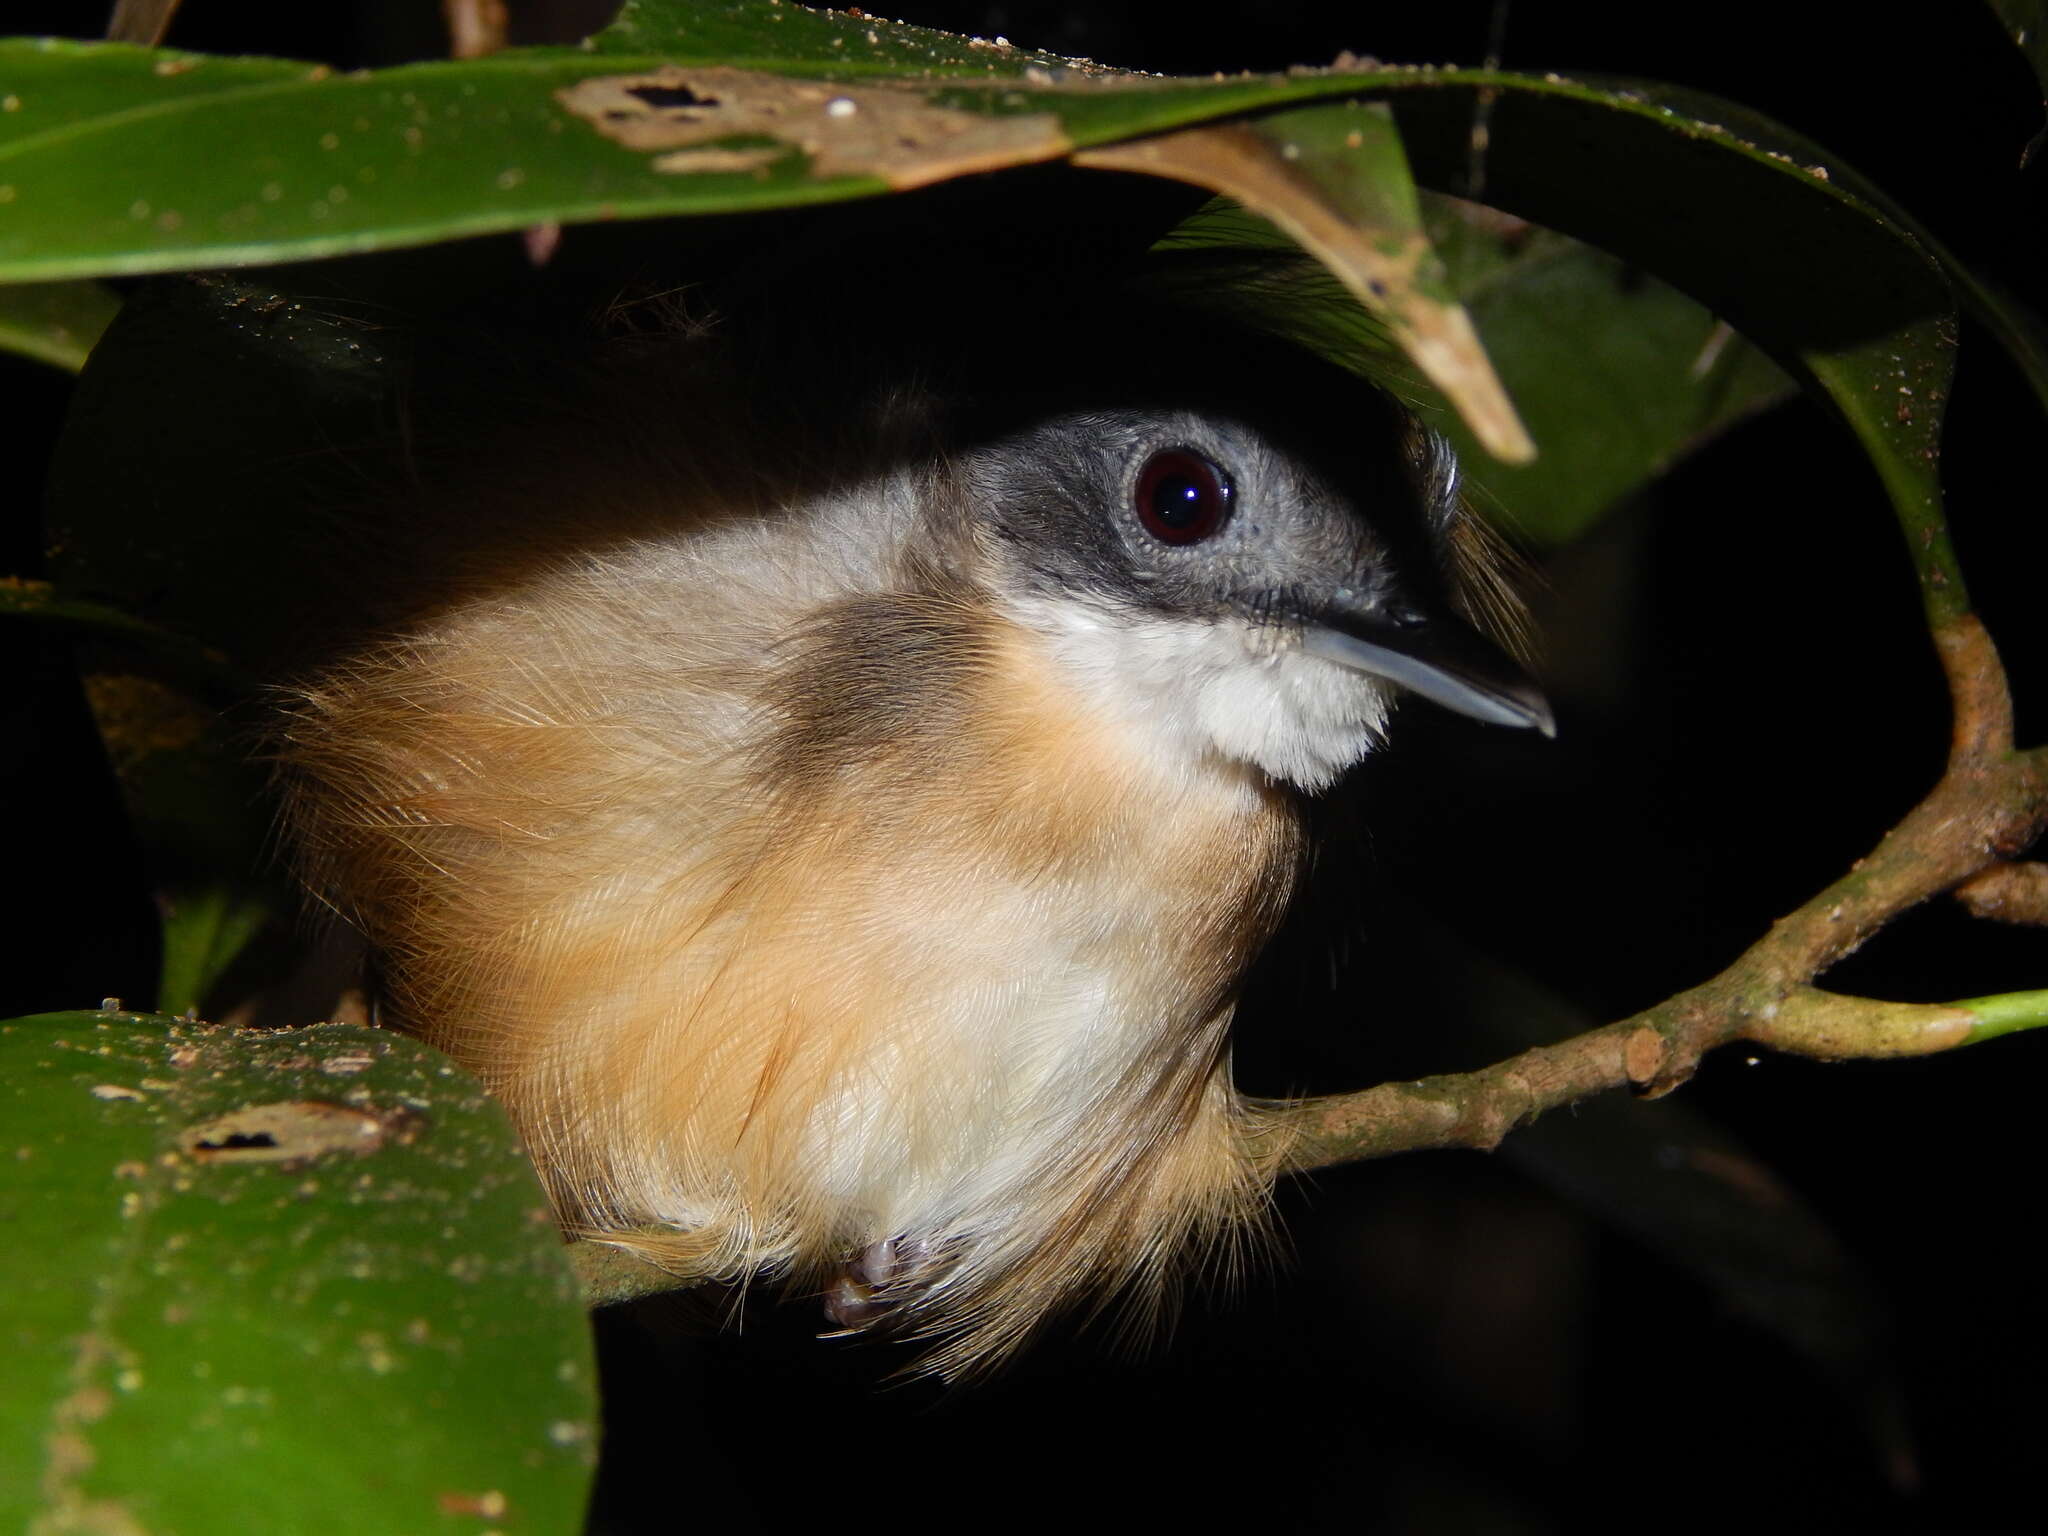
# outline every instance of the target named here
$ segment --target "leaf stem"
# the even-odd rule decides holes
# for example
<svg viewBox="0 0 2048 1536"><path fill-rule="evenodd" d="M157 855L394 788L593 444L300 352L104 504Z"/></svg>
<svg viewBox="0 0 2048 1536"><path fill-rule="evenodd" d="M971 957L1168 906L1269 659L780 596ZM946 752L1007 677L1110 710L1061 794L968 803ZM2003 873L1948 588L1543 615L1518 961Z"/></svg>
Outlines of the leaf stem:
<svg viewBox="0 0 2048 1536"><path fill-rule="evenodd" d="M1952 1005L1974 1015L1977 1021L1963 1044L1974 1044L2006 1034L2048 1025L2048 989L2001 994L1962 1001Z"/></svg>

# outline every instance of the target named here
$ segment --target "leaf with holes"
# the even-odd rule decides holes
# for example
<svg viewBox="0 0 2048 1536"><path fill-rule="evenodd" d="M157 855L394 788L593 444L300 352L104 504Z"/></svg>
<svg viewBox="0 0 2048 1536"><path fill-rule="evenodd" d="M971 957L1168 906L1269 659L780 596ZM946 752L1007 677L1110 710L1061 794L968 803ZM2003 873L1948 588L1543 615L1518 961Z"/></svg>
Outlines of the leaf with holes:
<svg viewBox="0 0 2048 1536"><path fill-rule="evenodd" d="M437 1053L402 1036L339 1024L263 1034L112 1011L46 1015L0 1023L0 1218L8 1368L0 1374L0 1529L125 1531L235 1528L312 1535L436 1529L456 1515L505 1532L568 1532L578 1528L595 1449L594 1371L586 1322L545 1199L501 1111Z"/></svg>

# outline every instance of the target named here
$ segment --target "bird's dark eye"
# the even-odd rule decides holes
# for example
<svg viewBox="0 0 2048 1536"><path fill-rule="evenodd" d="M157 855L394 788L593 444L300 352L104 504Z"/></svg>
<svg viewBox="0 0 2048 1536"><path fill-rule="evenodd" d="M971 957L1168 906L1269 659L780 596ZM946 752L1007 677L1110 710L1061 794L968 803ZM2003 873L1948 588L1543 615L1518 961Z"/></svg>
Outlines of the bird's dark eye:
<svg viewBox="0 0 2048 1536"><path fill-rule="evenodd" d="M1139 520L1149 534L1170 545L1187 545L1205 540L1219 531L1227 519L1234 488L1219 468L1204 456L1188 448L1170 448L1154 453L1143 466L1134 489L1134 508Z"/></svg>

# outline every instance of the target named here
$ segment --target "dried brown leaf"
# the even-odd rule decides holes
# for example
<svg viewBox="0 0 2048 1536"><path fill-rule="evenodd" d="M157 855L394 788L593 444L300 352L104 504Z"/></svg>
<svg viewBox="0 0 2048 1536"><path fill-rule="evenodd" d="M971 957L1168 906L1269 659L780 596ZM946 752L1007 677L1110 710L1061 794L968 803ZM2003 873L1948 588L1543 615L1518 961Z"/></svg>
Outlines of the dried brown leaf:
<svg viewBox="0 0 2048 1536"><path fill-rule="evenodd" d="M1041 113L995 116L930 105L916 86L829 84L734 68L666 66L651 73L592 77L555 94L564 107L625 148L654 154L654 169L677 174L760 169L782 156L770 147L725 142L766 138L804 153L812 178L874 177L901 191L952 177L1054 158L1072 148L1056 115Z"/></svg>

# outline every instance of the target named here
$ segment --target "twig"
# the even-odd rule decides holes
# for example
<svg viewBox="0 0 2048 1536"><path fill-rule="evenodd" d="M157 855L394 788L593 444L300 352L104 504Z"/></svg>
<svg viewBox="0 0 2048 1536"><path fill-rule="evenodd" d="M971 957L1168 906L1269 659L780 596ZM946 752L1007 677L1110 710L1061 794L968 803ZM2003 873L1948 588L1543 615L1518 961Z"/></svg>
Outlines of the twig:
<svg viewBox="0 0 2048 1536"><path fill-rule="evenodd" d="M2026 848L2048 823L2048 749L2013 752L2010 702L1997 652L1980 622L1968 614L1934 633L1956 710L1950 761L1936 789L1845 875L1783 919L1723 973L1648 1010L1561 1043L1534 1049L1481 1071L1381 1086L1351 1094L1270 1107L1275 1164L1305 1170L1425 1147L1493 1147L1511 1130L1542 1112L1601 1091L1627 1086L1655 1097L1686 1081L1706 1051L1737 1039L1823 1059L1925 1054L2048 1021L2048 998L2036 993L1945 1006L1886 1003L1820 992L1808 984L1900 913Z"/></svg>
<svg viewBox="0 0 2048 1536"><path fill-rule="evenodd" d="M2037 862L1996 864L1965 881L1953 894L1973 916L2015 924L2048 926L2048 864Z"/></svg>
<svg viewBox="0 0 2048 1536"><path fill-rule="evenodd" d="M666 1270L644 1259L630 1249L599 1240L582 1240L571 1243L568 1251L587 1304L601 1306L702 1283L710 1277L696 1276Z"/></svg>

